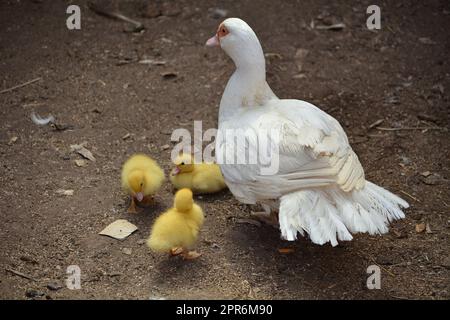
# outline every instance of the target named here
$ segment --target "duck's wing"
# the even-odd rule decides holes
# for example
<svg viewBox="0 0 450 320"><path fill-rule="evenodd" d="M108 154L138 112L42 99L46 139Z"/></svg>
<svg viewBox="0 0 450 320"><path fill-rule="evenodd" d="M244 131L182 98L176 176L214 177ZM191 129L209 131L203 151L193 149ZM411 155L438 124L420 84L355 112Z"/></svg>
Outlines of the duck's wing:
<svg viewBox="0 0 450 320"><path fill-rule="evenodd" d="M247 203L254 203L259 200L268 199L277 199L283 195L299 190L334 185L338 185L344 192L362 188L365 182L363 169L356 155L350 147L346 134L338 122L332 117L313 105L299 100L274 100L259 109L248 111L236 116L232 121L228 121L220 126L216 146L218 160L222 162L221 169L227 183L234 195L240 200ZM230 163L230 159L235 159L240 155L257 156L258 163ZM237 129L244 130L236 135L242 140L226 138L228 131ZM265 152L268 157L260 157Z"/></svg>

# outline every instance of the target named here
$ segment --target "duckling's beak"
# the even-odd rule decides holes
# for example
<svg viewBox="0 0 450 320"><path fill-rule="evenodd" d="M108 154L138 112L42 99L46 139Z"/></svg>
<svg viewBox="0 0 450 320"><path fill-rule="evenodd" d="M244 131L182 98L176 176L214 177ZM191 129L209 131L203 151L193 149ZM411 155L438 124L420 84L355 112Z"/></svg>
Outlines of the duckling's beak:
<svg viewBox="0 0 450 320"><path fill-rule="evenodd" d="M215 35L209 39L207 41L205 45L208 47L213 47L220 46L220 44L217 34Z"/></svg>
<svg viewBox="0 0 450 320"><path fill-rule="evenodd" d="M178 166L176 166L172 171L172 176L175 176L180 173L180 170Z"/></svg>
<svg viewBox="0 0 450 320"><path fill-rule="evenodd" d="M143 200L144 196L142 192L139 192L135 194L135 198L140 202Z"/></svg>

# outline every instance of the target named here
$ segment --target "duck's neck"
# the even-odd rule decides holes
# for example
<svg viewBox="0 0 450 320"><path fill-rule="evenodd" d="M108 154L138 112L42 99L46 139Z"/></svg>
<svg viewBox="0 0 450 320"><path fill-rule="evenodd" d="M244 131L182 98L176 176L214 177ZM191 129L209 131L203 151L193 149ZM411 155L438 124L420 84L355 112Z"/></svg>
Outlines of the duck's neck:
<svg viewBox="0 0 450 320"><path fill-rule="evenodd" d="M255 55L251 59L236 61L238 59L232 59L235 61L236 69L232 76L229 79L220 103L219 118L219 124L224 121L228 120L235 115L236 115L245 108L254 107L263 105L266 101L276 97L270 88L266 81L265 59L261 49L261 54Z"/></svg>

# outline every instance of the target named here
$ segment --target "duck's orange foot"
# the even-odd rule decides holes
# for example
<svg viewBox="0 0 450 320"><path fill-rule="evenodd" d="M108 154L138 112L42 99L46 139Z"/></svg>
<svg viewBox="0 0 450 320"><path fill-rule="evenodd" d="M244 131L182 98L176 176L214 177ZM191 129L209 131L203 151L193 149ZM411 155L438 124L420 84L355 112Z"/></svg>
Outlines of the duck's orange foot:
<svg viewBox="0 0 450 320"><path fill-rule="evenodd" d="M193 260L199 258L202 254L195 251L184 251L182 254L183 259L186 260Z"/></svg>
<svg viewBox="0 0 450 320"><path fill-rule="evenodd" d="M183 248L179 247L174 247L176 248L172 248L170 251L170 255L172 256L176 256L179 255L183 253Z"/></svg>
<svg viewBox="0 0 450 320"><path fill-rule="evenodd" d="M129 208L127 209L127 213L129 213L133 214L138 213L136 206L136 204L134 198L135 197L131 197L131 200Z"/></svg>
<svg viewBox="0 0 450 320"><path fill-rule="evenodd" d="M140 203L141 204L145 206L148 206L154 203L154 197L152 195L148 195L144 197Z"/></svg>

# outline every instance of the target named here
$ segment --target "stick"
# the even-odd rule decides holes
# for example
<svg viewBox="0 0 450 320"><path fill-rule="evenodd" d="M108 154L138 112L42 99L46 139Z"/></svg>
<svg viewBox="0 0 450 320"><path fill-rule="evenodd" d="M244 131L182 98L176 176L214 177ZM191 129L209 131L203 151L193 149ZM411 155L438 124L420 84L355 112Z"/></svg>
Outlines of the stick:
<svg viewBox="0 0 450 320"><path fill-rule="evenodd" d="M376 127L376 129L384 131L392 131L409 130L444 130L444 128L440 127L410 127L392 128L380 127Z"/></svg>
<svg viewBox="0 0 450 320"><path fill-rule="evenodd" d="M400 190L400 192L408 196L412 199L418 202L421 202L419 199L406 192L402 190Z"/></svg>
<svg viewBox="0 0 450 320"><path fill-rule="evenodd" d="M36 279L32 278L32 277L18 271L12 269L6 268L5 269L5 270L13 274L26 279L34 281L38 281Z"/></svg>
<svg viewBox="0 0 450 320"><path fill-rule="evenodd" d="M144 25L140 22L139 22L127 17L120 13L114 12L110 12L100 7L93 3L88 3L88 7L93 11L98 14L109 18L120 20L133 24L134 26L133 30L130 31L135 32L139 32L143 30L144 29Z"/></svg>
<svg viewBox="0 0 450 320"><path fill-rule="evenodd" d="M12 87L1 91L0 90L0 94L6 93L28 85L38 81L42 79L43 78L39 77L34 79L18 85Z"/></svg>

